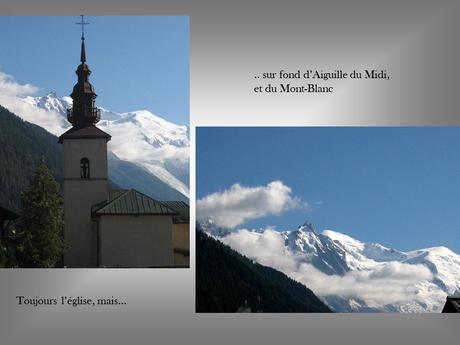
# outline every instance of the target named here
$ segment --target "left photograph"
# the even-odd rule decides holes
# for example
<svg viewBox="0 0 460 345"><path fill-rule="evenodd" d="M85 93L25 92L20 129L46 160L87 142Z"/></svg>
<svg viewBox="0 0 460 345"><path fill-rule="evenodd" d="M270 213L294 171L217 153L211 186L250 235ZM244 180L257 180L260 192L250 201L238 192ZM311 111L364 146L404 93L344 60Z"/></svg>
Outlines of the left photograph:
<svg viewBox="0 0 460 345"><path fill-rule="evenodd" d="M76 16L1 16L0 21L2 48L0 55L0 268L189 268L189 16Z"/></svg>

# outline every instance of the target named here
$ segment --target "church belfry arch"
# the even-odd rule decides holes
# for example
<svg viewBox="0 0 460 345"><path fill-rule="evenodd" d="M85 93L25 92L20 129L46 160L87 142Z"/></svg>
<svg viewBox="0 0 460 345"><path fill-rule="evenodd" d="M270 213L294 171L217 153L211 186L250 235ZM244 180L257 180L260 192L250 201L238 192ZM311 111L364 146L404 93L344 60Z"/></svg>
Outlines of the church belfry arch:
<svg viewBox="0 0 460 345"><path fill-rule="evenodd" d="M84 157L80 160L80 177L83 179L89 179L90 177L90 162L88 158Z"/></svg>

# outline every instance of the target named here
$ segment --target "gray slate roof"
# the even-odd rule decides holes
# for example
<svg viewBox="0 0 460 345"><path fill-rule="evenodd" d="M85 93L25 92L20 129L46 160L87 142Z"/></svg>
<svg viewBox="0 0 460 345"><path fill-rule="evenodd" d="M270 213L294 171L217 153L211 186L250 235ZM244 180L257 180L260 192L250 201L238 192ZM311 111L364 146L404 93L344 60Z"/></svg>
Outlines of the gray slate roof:
<svg viewBox="0 0 460 345"><path fill-rule="evenodd" d="M178 224L182 224L189 223L190 216L189 205L183 201L162 201L163 204L174 210L179 214L173 217L173 223Z"/></svg>
<svg viewBox="0 0 460 345"><path fill-rule="evenodd" d="M93 209L93 214L98 215L169 215L174 216L179 213L164 204L133 189L128 190L114 190L110 192L108 201L94 206Z"/></svg>
<svg viewBox="0 0 460 345"><path fill-rule="evenodd" d="M59 143L63 143L63 139L77 139L84 138L88 139L95 138L105 138L107 141L111 139L110 135L93 125L82 127L73 127L71 128L59 137Z"/></svg>

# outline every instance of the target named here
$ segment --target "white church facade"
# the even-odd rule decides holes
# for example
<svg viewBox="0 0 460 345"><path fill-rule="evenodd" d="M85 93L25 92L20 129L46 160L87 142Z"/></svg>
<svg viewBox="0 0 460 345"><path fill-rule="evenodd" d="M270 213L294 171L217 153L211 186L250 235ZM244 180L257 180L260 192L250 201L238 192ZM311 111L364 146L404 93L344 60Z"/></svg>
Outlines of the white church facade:
<svg viewBox="0 0 460 345"><path fill-rule="evenodd" d="M188 242L184 245L184 236L188 239L188 218L180 217L184 213L180 208L188 210L188 205L182 202L160 202L135 190L109 190L108 175L107 144L111 136L98 128L96 124L100 119L100 111L95 104L96 94L93 86L89 80L90 70L86 62L86 54L83 33L81 40L81 62L76 71L78 80L72 91L73 106L68 112L68 120L73 126L58 138L63 147L64 155L64 237L69 247L64 254L64 266L71 268L118 267L173 267L178 261L175 247L186 247L185 251L181 248L180 265L188 265ZM173 226L179 229L184 229L179 236L173 234ZM174 245L174 237L181 238L182 245ZM180 227L174 226L179 222L185 226Z"/></svg>

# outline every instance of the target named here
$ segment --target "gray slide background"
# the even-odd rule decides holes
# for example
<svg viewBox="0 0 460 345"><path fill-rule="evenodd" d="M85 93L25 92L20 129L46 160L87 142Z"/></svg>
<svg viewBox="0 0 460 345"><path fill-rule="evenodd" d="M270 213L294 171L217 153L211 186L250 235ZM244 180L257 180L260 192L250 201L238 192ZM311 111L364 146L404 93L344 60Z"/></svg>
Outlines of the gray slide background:
<svg viewBox="0 0 460 345"><path fill-rule="evenodd" d="M458 90L460 51L458 34L460 7L459 1L248 1L156 1L63 1L1 0L0 14L88 14L176 14L191 15L191 125L460 125ZM7 344L214 344L281 344L285 343L320 344L457 344L459 319L456 315L395 315L391 314L317 315L290 314L238 315L194 314L194 236L192 232L191 270L0 270L0 344ZM255 74L283 69L307 68L305 66L323 68L355 68L371 67L388 69L393 77L388 83L337 83L337 94L323 96L305 95L273 96L251 94ZM48 307L33 308L16 306L15 295L55 297L63 295L93 297L121 297L128 303L124 306L96 308ZM191 192L194 197L194 133L192 129Z"/></svg>

